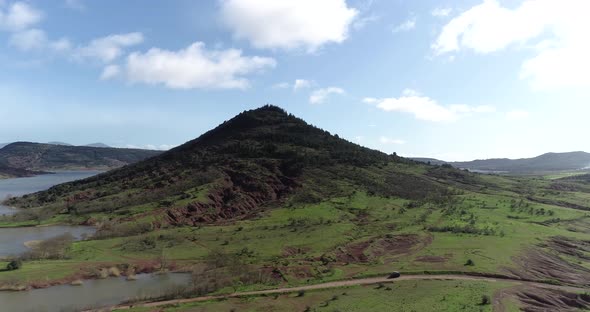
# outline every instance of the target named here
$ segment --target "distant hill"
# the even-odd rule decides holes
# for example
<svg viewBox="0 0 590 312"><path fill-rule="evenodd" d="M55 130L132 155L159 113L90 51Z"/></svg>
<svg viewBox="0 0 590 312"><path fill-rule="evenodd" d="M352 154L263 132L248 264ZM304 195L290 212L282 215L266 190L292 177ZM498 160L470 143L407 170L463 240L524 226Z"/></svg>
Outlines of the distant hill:
<svg viewBox="0 0 590 312"><path fill-rule="evenodd" d="M47 144L55 145L68 146L73 146L73 145L68 143L56 141L51 141L53 142L48 142Z"/></svg>
<svg viewBox="0 0 590 312"><path fill-rule="evenodd" d="M472 171L488 171L497 172L520 173L550 172L561 171L570 171L575 170L590 169L590 153L581 152L553 153L547 153L533 158L511 159L503 158L478 160L462 162L447 162L439 160L426 158L412 158L417 161L427 162L429 161L433 164L443 164L448 163L455 167L468 169Z"/></svg>
<svg viewBox="0 0 590 312"><path fill-rule="evenodd" d="M161 153L160 151L133 149L105 148L60 145L23 142L17 142L6 146L0 150L0 166L15 169L21 169L39 171L64 170L73 169L91 169L106 170L116 168L143 160L147 158L155 156Z"/></svg>
<svg viewBox="0 0 590 312"><path fill-rule="evenodd" d="M6 146L7 145L12 144L10 143L0 143L0 149Z"/></svg>
<svg viewBox="0 0 590 312"><path fill-rule="evenodd" d="M89 147L106 148L110 148L110 146L106 144L102 143L93 143L85 145L85 146Z"/></svg>

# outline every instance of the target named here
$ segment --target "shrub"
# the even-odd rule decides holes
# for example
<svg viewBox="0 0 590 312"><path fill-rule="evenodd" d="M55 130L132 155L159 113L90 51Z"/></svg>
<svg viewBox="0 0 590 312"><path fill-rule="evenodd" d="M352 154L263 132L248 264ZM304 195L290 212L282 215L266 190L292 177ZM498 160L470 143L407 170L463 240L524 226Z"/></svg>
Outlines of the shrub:
<svg viewBox="0 0 590 312"><path fill-rule="evenodd" d="M474 266L475 264L473 260L472 259L468 259L465 264L465 266Z"/></svg>
<svg viewBox="0 0 590 312"><path fill-rule="evenodd" d="M481 300L481 305L487 305L491 303L491 300L489 296L487 295L482 295Z"/></svg>
<svg viewBox="0 0 590 312"><path fill-rule="evenodd" d="M15 270L17 270L21 268L22 267L22 263L21 261L17 259L18 260L13 260L8 263L6 267L6 270L10 271Z"/></svg>

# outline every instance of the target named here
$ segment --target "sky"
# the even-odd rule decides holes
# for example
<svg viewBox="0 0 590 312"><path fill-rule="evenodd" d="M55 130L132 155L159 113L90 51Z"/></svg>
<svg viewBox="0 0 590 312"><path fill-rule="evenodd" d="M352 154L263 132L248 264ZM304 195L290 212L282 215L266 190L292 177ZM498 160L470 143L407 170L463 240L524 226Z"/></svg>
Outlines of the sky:
<svg viewBox="0 0 590 312"><path fill-rule="evenodd" d="M65 142L78 145L101 142L118 147L167 149L192 139L243 111L269 103L279 106L313 124L358 144L403 156L432 157L447 160L465 160L501 157L531 157L547 152L590 151L590 141L582 136L590 131L590 42L588 38L590 0L461 0L457 1L423 0L233 0L203 1L181 0L154 1L134 0L36 0L24 1L0 0L0 141Z"/></svg>

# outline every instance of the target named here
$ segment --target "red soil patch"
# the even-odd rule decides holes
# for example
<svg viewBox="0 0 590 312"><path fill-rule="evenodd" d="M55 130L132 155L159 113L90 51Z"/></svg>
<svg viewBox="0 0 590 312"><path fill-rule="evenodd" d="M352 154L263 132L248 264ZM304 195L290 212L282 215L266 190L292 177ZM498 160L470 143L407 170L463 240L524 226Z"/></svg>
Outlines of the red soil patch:
<svg viewBox="0 0 590 312"><path fill-rule="evenodd" d="M365 241L352 243L340 248L336 254L336 260L347 263L365 263L377 258L385 256L388 257L397 257L414 253L423 248L432 242L432 236L422 237L415 234L406 234L387 237L380 237Z"/></svg>
<svg viewBox="0 0 590 312"><path fill-rule="evenodd" d="M421 262L434 263L442 263L447 261L449 259L445 256L446 257L440 256L420 256L415 259L415 261Z"/></svg>

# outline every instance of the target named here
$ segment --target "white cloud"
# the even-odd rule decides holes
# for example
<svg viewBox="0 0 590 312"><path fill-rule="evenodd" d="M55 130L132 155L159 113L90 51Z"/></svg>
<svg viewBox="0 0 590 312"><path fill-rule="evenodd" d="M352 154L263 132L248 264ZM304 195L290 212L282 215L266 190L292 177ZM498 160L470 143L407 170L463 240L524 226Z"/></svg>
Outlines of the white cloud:
<svg viewBox="0 0 590 312"><path fill-rule="evenodd" d="M49 39L44 31L40 29L33 28L25 30L12 33L9 41L10 45L15 47L23 51L40 50L48 48L56 52L63 52L68 50L72 47L70 41L66 38L62 38L53 42Z"/></svg>
<svg viewBox="0 0 590 312"><path fill-rule="evenodd" d="M10 45L14 46L20 50L27 51L36 49L40 49L46 46L48 41L45 32L39 29L29 29L13 33L10 38Z"/></svg>
<svg viewBox="0 0 590 312"><path fill-rule="evenodd" d="M468 49L483 54L504 50L511 47L529 50L534 54L522 63L520 78L528 80L534 89L552 89L568 87L590 87L590 43L587 39L587 31L590 27L590 20L586 15L590 10L590 1L584 0L526 0L519 6L512 8L502 7L497 0L485 0L484 2L471 8L453 19L445 26L432 46L436 55Z"/></svg>
<svg viewBox="0 0 590 312"><path fill-rule="evenodd" d="M132 82L139 82L149 84L162 84L170 88L182 89L201 88L224 89L243 89L249 87L249 81L242 76L268 68L276 67L276 61L272 58L255 56L251 57L243 56L241 50L234 49L220 50L207 50L203 42L197 42L184 49L177 51L172 51L153 48L144 53L135 52L128 55L125 69L127 78Z"/></svg>
<svg viewBox="0 0 590 312"><path fill-rule="evenodd" d="M49 43L51 49L55 50L56 51L61 52L70 50L72 45L68 38L62 38L60 39Z"/></svg>
<svg viewBox="0 0 590 312"><path fill-rule="evenodd" d="M312 86L312 82L308 80L302 79L296 79L293 85L293 90L296 91L302 89L309 88Z"/></svg>
<svg viewBox="0 0 590 312"><path fill-rule="evenodd" d="M272 88L277 89L285 89L290 87L290 84L287 82L280 82L282 83L277 83L272 86Z"/></svg>
<svg viewBox="0 0 590 312"><path fill-rule="evenodd" d="M347 38L350 26L359 13L356 9L348 7L345 0L324 0L320 1L310 0L221 0L221 18L225 25L232 30L235 38L248 40L255 48L288 49L303 48L312 53L326 43L341 43Z"/></svg>
<svg viewBox="0 0 590 312"><path fill-rule="evenodd" d="M117 65L109 65L104 68L100 77L101 80L108 80L118 76L120 73L120 67Z"/></svg>
<svg viewBox="0 0 590 312"><path fill-rule="evenodd" d="M379 138L379 142L382 144L392 144L401 145L407 143L403 140L399 139L395 139L384 136L382 136Z"/></svg>
<svg viewBox="0 0 590 312"><path fill-rule="evenodd" d="M416 18L412 18L405 21L401 24L397 26L392 30L394 33L403 32L409 31L415 28L416 24Z"/></svg>
<svg viewBox="0 0 590 312"><path fill-rule="evenodd" d="M360 30L370 23L378 21L380 17L376 15L369 15L367 16L363 16L355 19L354 23L352 25L355 30Z"/></svg>
<svg viewBox="0 0 590 312"><path fill-rule="evenodd" d="M325 101L328 97L329 96L333 94L343 94L346 92L342 89L337 87L330 87L328 88L318 89L313 92L312 93L309 98L309 102L312 104L320 104L325 102Z"/></svg>
<svg viewBox="0 0 590 312"><path fill-rule="evenodd" d="M363 102L376 105L376 107L384 111L391 111L409 113L413 115L417 119L436 122L451 122L474 113L486 113L496 111L492 106L471 106L460 104L445 106L441 105L434 100L426 96L423 96L414 90L406 89L399 98L384 98L380 99L372 98L364 98Z"/></svg>
<svg viewBox="0 0 590 312"><path fill-rule="evenodd" d="M431 15L435 17L445 17L449 16L452 11L452 9L450 8L434 8L436 9L432 10Z"/></svg>
<svg viewBox="0 0 590 312"><path fill-rule="evenodd" d="M18 31L26 29L40 22L43 17L42 12L24 2L15 2L10 5L4 10L0 6L0 30L14 31Z"/></svg>
<svg viewBox="0 0 590 312"><path fill-rule="evenodd" d="M81 59L89 58L92 59L96 59L105 63L111 62L122 55L124 51L124 48L136 45L142 43L144 39L142 33L132 32L133 33L116 34L103 37L92 40L88 45L80 47L74 52L74 57Z"/></svg>
<svg viewBox="0 0 590 312"><path fill-rule="evenodd" d="M528 111L522 110L513 110L506 113L506 118L510 120L520 120L528 118L530 114L529 113Z"/></svg>

